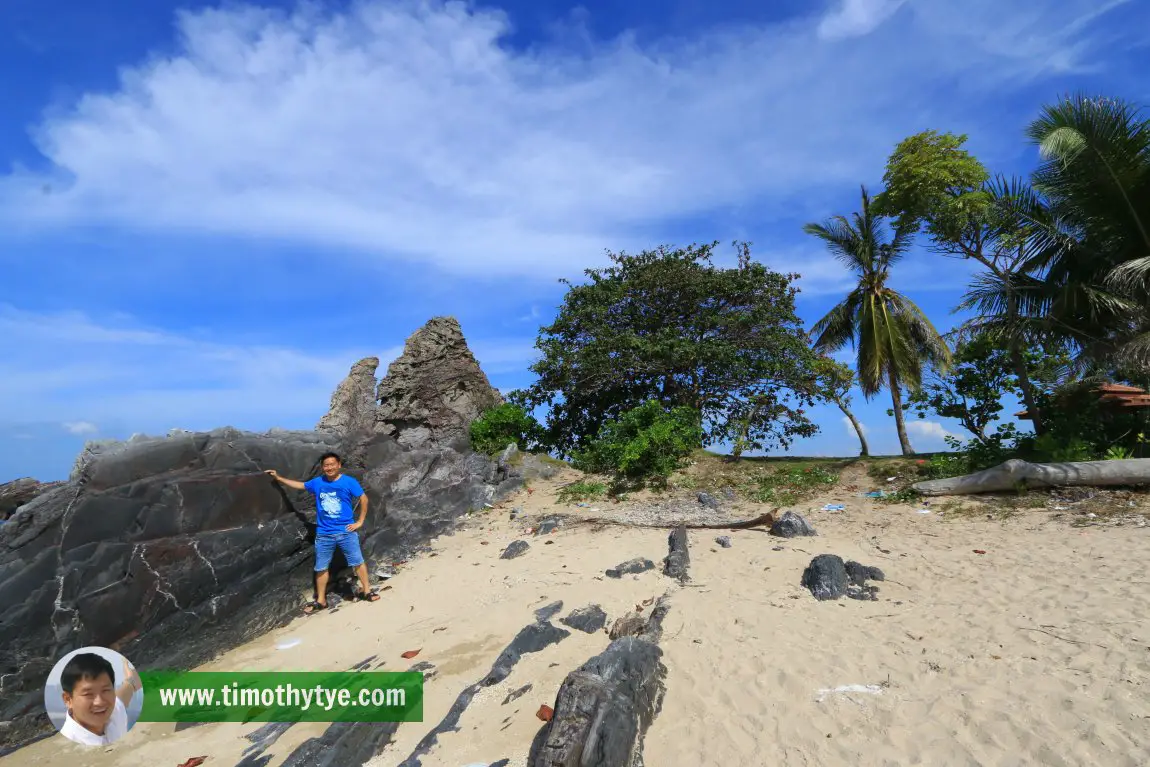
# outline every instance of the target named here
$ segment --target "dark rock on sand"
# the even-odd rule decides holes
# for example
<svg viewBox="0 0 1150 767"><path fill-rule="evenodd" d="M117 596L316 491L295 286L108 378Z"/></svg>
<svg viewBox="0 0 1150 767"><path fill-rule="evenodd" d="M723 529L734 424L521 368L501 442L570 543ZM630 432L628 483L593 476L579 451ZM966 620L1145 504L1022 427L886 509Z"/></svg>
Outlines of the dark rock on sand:
<svg viewBox="0 0 1150 767"><path fill-rule="evenodd" d="M533 688L533 683L529 683L509 693L502 702L502 705L506 705L516 700L532 690Z"/></svg>
<svg viewBox="0 0 1150 767"><path fill-rule="evenodd" d="M535 614L537 621L542 622L548 621L561 611L563 607L563 601L556 601L536 610Z"/></svg>
<svg viewBox="0 0 1150 767"><path fill-rule="evenodd" d="M591 634L601 630L606 626L607 615L599 605L591 605L573 611L559 621L563 624L585 633Z"/></svg>
<svg viewBox="0 0 1150 767"><path fill-rule="evenodd" d="M865 566L853 561L844 563L841 557L836 555L824 554L815 557L803 573L802 585L808 588L818 600L831 600L846 596L853 599L873 601L877 599L877 587L866 585L867 579L884 580L884 574L877 568Z"/></svg>
<svg viewBox="0 0 1150 767"><path fill-rule="evenodd" d="M791 511L786 511L782 517L773 524L770 530L770 534L787 538L803 536L813 536L818 535L813 527L800 515Z"/></svg>
<svg viewBox="0 0 1150 767"><path fill-rule="evenodd" d="M655 565L652 561L644 558L636 558L622 563L615 568L606 570L606 576L613 578L620 578L626 574L637 574L654 569Z"/></svg>
<svg viewBox="0 0 1150 767"><path fill-rule="evenodd" d="M555 767L559 765L595 765L601 767L640 767L644 735L660 711L665 693L666 668L662 661L662 652L653 640L635 637L624 637L614 641L602 652L568 675L558 692L551 720L535 740L528 763L532 767Z"/></svg>
<svg viewBox="0 0 1150 767"><path fill-rule="evenodd" d="M836 555L824 554L813 558L803 574L801 584L810 590L815 598L821 600L830 600L837 599L845 594L848 583L847 573L842 559Z"/></svg>
<svg viewBox="0 0 1150 767"><path fill-rule="evenodd" d="M731 540L729 536L720 536L715 538L715 542L719 545L724 548L730 548L732 545Z"/></svg>
<svg viewBox="0 0 1150 767"><path fill-rule="evenodd" d="M720 508L720 503L715 497L708 493L704 492L698 492L697 497L700 504L707 508L716 510Z"/></svg>
<svg viewBox="0 0 1150 767"><path fill-rule="evenodd" d="M499 557L502 559L512 559L522 555L529 549L529 545L526 541L520 540L516 540L509 544Z"/></svg>
<svg viewBox="0 0 1150 767"><path fill-rule="evenodd" d="M683 583L689 580L688 572L690 561L687 531L685 527L678 527L671 532L668 537L669 554L665 560L664 574Z"/></svg>

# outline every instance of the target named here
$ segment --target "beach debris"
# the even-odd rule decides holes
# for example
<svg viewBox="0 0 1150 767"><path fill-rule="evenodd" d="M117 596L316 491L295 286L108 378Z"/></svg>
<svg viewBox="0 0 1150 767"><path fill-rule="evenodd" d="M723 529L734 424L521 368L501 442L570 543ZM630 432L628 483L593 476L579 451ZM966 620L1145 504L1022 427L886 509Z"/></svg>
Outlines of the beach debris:
<svg viewBox="0 0 1150 767"><path fill-rule="evenodd" d="M480 545L485 545L483 546L489 545L489 542L487 541L482 541L481 540Z"/></svg>
<svg viewBox="0 0 1150 767"><path fill-rule="evenodd" d="M715 542L719 545L724 548L730 548L732 545L731 540L729 536L719 536L715 538Z"/></svg>
<svg viewBox="0 0 1150 767"><path fill-rule="evenodd" d="M622 563L615 568L605 570L608 577L619 579L625 574L637 574L654 569L655 565L651 560L644 558L635 558Z"/></svg>
<svg viewBox="0 0 1150 767"><path fill-rule="evenodd" d="M800 515L791 511L786 511L783 516L770 527L770 534L788 538L802 536L813 536L818 535L813 527Z"/></svg>
<svg viewBox="0 0 1150 767"><path fill-rule="evenodd" d="M561 611L563 607L563 601L555 601L535 611L537 621L542 622L548 621Z"/></svg>
<svg viewBox="0 0 1150 767"><path fill-rule="evenodd" d="M883 689L881 685L868 685L852 684L850 685L844 685L833 688L823 689L818 690L816 701L821 703L828 695L842 695L855 693L875 695L881 695Z"/></svg>
<svg viewBox="0 0 1150 767"><path fill-rule="evenodd" d="M554 539L549 539L544 542L544 545L551 545L555 543Z"/></svg>
<svg viewBox="0 0 1150 767"><path fill-rule="evenodd" d="M416 657L420 653L421 649L419 649L406 651L400 655L405 659L410 659Z"/></svg>
<svg viewBox="0 0 1150 767"><path fill-rule="evenodd" d="M560 622L570 627L588 634L596 633L605 627L607 619L607 614L598 604L575 609L567 616L561 619Z"/></svg>
<svg viewBox="0 0 1150 767"><path fill-rule="evenodd" d="M841 504L825 504L821 510L826 511L845 511L845 505Z"/></svg>
<svg viewBox="0 0 1150 767"><path fill-rule="evenodd" d="M979 549L974 549L973 552L980 555L984 555L988 552L987 551Z"/></svg>
<svg viewBox="0 0 1150 767"><path fill-rule="evenodd" d="M609 635L610 639L615 640L624 637L633 636L637 636L642 633L646 627L647 621L645 617L640 613L636 611L628 614L617 619L609 630Z"/></svg>
<svg viewBox="0 0 1150 767"><path fill-rule="evenodd" d="M198 767L204 763L208 757L206 756L191 757L176 767Z"/></svg>
<svg viewBox="0 0 1150 767"><path fill-rule="evenodd" d="M689 579L688 571L690 562L687 531L685 527L678 527L671 532L668 537L669 553L664 562L664 574L677 580L681 583L686 583Z"/></svg>
<svg viewBox="0 0 1150 767"><path fill-rule="evenodd" d="M535 714L541 720L545 722L550 722L554 714L554 709L543 703Z"/></svg>
<svg viewBox="0 0 1150 767"><path fill-rule="evenodd" d="M894 477L890 477L886 478L886 482L891 482L895 481L898 477L896 476L892 476Z"/></svg>
<svg viewBox="0 0 1150 767"><path fill-rule="evenodd" d="M501 554L499 559L512 559L522 555L529 549L529 544L523 540L515 540L509 544Z"/></svg>
<svg viewBox="0 0 1150 767"><path fill-rule="evenodd" d="M724 496L729 500L736 500L737 497L734 489L730 487L724 487L723 492Z"/></svg>
<svg viewBox="0 0 1150 767"><path fill-rule="evenodd" d="M506 705L524 695L533 689L533 683L527 683L527 684L509 693L508 694L503 701L502 705Z"/></svg>
<svg viewBox="0 0 1150 767"><path fill-rule="evenodd" d="M717 510L720 506L718 499L706 492L699 492L697 495L697 499L700 504L707 508Z"/></svg>
<svg viewBox="0 0 1150 767"><path fill-rule="evenodd" d="M547 518L540 522L538 529L535 531L535 535L546 535L558 529L559 525L559 521L554 518Z"/></svg>
<svg viewBox="0 0 1150 767"><path fill-rule="evenodd" d="M302 640L298 638L288 638L276 644L276 650L285 650L297 646L302 643Z"/></svg>
<svg viewBox="0 0 1150 767"><path fill-rule="evenodd" d="M843 595L853 599L869 601L877 600L877 587L866 585L867 580L885 580L884 574L877 568L865 566L853 561L845 562L838 555L823 554L814 557L802 575L801 585L809 589L814 597L820 601L840 599Z"/></svg>
<svg viewBox="0 0 1150 767"><path fill-rule="evenodd" d="M863 497L878 498L882 498L887 496L889 494L885 491L880 489L862 494Z"/></svg>

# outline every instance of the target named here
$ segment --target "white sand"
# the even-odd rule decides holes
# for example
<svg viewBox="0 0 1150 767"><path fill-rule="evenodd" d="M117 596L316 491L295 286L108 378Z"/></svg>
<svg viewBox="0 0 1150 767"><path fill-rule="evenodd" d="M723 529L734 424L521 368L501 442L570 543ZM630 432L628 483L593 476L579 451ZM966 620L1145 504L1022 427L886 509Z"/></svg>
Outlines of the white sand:
<svg viewBox="0 0 1150 767"><path fill-rule="evenodd" d="M666 531L574 526L542 539L524 535L522 523L509 521L506 509L521 505L527 514L575 509L554 504L554 483L536 482L532 496L524 493L436 544L437 556L412 561L392 580L380 603L344 605L338 612L305 618L225 655L202 670L338 670L377 654L388 670L402 670L421 659L435 664L439 674L426 685L425 722L400 725L395 742L370 765L396 766L445 714L461 691L484 676L499 653L542 605L562 599L560 617L585 604L601 604L611 621L645 600L672 593L662 644L668 673L664 707L648 735L644 754L647 767L690 765L1146 765L1150 760L1150 577L1145 570L1150 526L1076 528L1039 510L1004 521L949 520L908 507L879 505L847 493L828 495L800 506L821 535L786 542L757 531L691 531L691 584L683 588L657 570L617 580L604 577L605 569L639 555L660 564L666 553ZM446 734L422 762L425 767L461 767L509 758L512 767L521 765L542 722L534 715L541 704L553 705L564 675L607 646L607 635L576 632L540 653L524 656L506 681L476 697L460 720L460 732ZM95 754L56 736L2 759L6 766L62 764L65 752L94 767L174 767L192 756L208 755L207 767L237 763L256 725L206 725L174 733L174 725L141 723L123 741ZM812 555L831 552L886 571L877 602L817 602L798 583ZM299 743L324 731L325 723L295 725L270 750L274 767ZM525 536L532 549L515 560L499 560L503 546ZM509 705L501 704L508 692L531 682L533 690ZM817 511L826 502L846 502L846 512ZM732 537L730 550L712 543L720 533ZM416 648L421 654L409 662L400 653ZM286 640L300 640L288 650L275 649Z"/></svg>

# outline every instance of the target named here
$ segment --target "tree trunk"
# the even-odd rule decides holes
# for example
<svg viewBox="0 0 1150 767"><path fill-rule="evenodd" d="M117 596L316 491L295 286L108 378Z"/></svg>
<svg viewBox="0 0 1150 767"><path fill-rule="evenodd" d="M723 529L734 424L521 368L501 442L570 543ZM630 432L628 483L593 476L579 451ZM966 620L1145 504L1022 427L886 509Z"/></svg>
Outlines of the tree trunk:
<svg viewBox="0 0 1150 767"><path fill-rule="evenodd" d="M1029 378L1025 360L1016 342L1012 342L1010 352L1015 374L1018 378L1019 384L1023 397L1024 404L1032 422L1035 435L1040 437L1045 431L1040 412L1036 404L1033 385Z"/></svg>
<svg viewBox="0 0 1150 767"><path fill-rule="evenodd" d="M904 419L899 381L893 366L888 371L889 386L892 398L894 415L901 448L904 456L910 456L915 454L907 436Z"/></svg>
<svg viewBox="0 0 1150 767"><path fill-rule="evenodd" d="M863 431L861 425L851 411L840 400L836 400L836 404L849 420L856 432L860 441L861 448L860 453L860 457L869 457L869 448Z"/></svg>

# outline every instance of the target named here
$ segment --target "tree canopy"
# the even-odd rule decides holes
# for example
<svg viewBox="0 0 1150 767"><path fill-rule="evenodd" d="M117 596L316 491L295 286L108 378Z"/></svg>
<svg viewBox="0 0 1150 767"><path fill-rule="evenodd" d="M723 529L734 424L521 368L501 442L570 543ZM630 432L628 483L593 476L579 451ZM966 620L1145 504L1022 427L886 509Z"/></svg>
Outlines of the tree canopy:
<svg viewBox="0 0 1150 767"><path fill-rule="evenodd" d="M593 440L604 424L652 399L667 408L684 407L699 413L704 446L740 439L745 450L787 446L797 437L813 435L818 429L804 412L819 399L809 382L816 378L816 360L795 310L795 275L775 272L753 259L747 244L737 243L735 263L729 267L716 266L712 257L717 243L675 249L664 247L635 254L608 253L611 266L584 271L588 279L583 285L562 280L569 287L554 322L542 328L535 344L543 357L530 368L538 378L529 389L515 394L515 399L530 407L547 406L546 443L563 456Z"/></svg>

